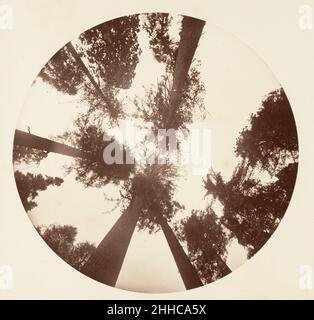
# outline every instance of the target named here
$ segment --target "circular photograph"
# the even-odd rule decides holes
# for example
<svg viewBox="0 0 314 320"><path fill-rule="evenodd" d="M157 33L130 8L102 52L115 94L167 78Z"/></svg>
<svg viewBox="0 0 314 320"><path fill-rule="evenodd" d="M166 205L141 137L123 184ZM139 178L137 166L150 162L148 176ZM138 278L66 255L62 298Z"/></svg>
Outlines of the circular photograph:
<svg viewBox="0 0 314 320"><path fill-rule="evenodd" d="M215 26L193 17L160 13L148 13L122 17L93 27L66 44L42 68L33 83L20 114L15 132L13 152L14 173L18 192L28 217L47 246L47 254L55 253L56 263L66 263L65 267L106 285L129 291L151 293L165 293L183 291L207 285L228 275L261 250L267 250L272 244L272 236L284 216L292 196L298 169L298 142L296 126L292 110L284 90L267 65L247 46L234 36Z"/></svg>

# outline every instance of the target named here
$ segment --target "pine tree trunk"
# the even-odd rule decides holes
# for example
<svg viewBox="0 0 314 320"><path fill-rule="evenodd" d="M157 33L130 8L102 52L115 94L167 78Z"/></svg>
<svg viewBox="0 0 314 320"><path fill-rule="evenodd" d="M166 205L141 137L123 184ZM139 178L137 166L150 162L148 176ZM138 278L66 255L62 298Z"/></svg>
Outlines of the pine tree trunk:
<svg viewBox="0 0 314 320"><path fill-rule="evenodd" d="M166 129L172 128L170 127L176 114L175 110L176 110L181 98L184 87L191 64L200 39L205 22L201 20L188 17L184 17L182 22L182 26L181 37L178 50L175 66L173 77L173 84L171 92L170 101L170 105L174 112L172 112L167 124Z"/></svg>
<svg viewBox="0 0 314 320"><path fill-rule="evenodd" d="M101 158L96 156L96 155L89 152L83 151L49 139L43 138L39 136L22 131L17 129L15 132L14 144L25 147L37 149L72 157L78 157L97 161L101 161Z"/></svg>
<svg viewBox="0 0 314 320"><path fill-rule="evenodd" d="M187 290L199 287L203 285L194 267L190 261L178 240L164 217L160 217L159 221L173 256L179 271L182 279Z"/></svg>
<svg viewBox="0 0 314 320"><path fill-rule="evenodd" d="M98 281L111 286L115 286L132 236L138 220L143 201L140 196L135 196L128 207L101 242L98 246L94 254L83 267L82 272L94 279Z"/></svg>
<svg viewBox="0 0 314 320"><path fill-rule="evenodd" d="M217 258L219 266L220 266L221 274L221 278L227 275L233 271L228 267L228 266L224 260L219 256Z"/></svg>
<svg viewBox="0 0 314 320"><path fill-rule="evenodd" d="M103 101L107 108L107 100L104 94L87 68L79 55L74 47L70 41L66 46L68 50L71 54L80 68L84 73L87 77L97 93Z"/></svg>
<svg viewBox="0 0 314 320"><path fill-rule="evenodd" d="M138 219L143 200L139 197L135 197L128 207L98 246L95 253L88 261L83 268L82 272L100 282L113 286L115 286L133 233ZM185 81L205 23L203 21L187 17L184 17L180 43L175 67L173 84L170 101L172 107L175 109L180 100ZM160 223L184 283L186 288L190 289L202 286L202 284L195 269L189 260L182 247L165 219L161 218ZM20 131L16 129L15 144L38 149L74 157L79 157L94 160L96 155L76 149L54 141ZM78 55L72 44L68 44L68 48L89 79L100 96L105 100L105 96ZM176 115L174 111L169 118L169 126L172 122L172 118Z"/></svg>

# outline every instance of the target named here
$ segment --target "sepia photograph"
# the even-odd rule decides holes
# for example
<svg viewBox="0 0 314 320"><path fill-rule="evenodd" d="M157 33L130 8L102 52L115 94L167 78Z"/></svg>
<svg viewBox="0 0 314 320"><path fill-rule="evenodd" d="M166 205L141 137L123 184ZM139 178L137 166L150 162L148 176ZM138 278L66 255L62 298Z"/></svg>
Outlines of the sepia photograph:
<svg viewBox="0 0 314 320"><path fill-rule="evenodd" d="M263 250L267 250L265 245L280 226L293 195L298 169L299 147L297 129L292 107L283 87L265 62L248 46L232 34L211 23L194 17L161 12L153 12L124 16L95 26L66 43L42 68L30 87L16 126L12 156L16 186L26 214L34 227L34 235L55 253L56 263L66 263L92 281L127 291L149 293L167 293L184 291L208 285L229 275Z"/></svg>

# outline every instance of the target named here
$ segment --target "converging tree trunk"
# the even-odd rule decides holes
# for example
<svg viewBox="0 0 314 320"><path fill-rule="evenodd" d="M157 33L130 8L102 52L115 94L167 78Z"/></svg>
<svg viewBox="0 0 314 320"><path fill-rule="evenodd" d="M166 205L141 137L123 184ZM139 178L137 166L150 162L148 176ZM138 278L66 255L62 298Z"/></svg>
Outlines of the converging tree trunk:
<svg viewBox="0 0 314 320"><path fill-rule="evenodd" d="M175 235L164 217L159 218L160 225L163 231L175 261L186 289L191 289L199 287L203 285L194 267L191 263L189 259Z"/></svg>
<svg viewBox="0 0 314 320"><path fill-rule="evenodd" d="M94 255L86 266L86 273L93 278L99 281L113 286L115 285L129 244L138 219L141 206L139 198L135 198L129 208L125 211L121 217L102 241ZM179 102L183 87L187 77L188 72L204 26L205 22L200 20L184 17L180 43L175 67L173 85L171 95L171 108L176 109L176 106ZM202 286L202 282L199 278L197 273L174 234L167 222L163 219L161 226L165 235L186 288L190 289ZM114 238L119 244L114 245Z"/></svg>
<svg viewBox="0 0 314 320"><path fill-rule="evenodd" d="M135 196L131 201L128 207L120 217L98 246L95 252L84 266L82 272L94 279L98 281L111 286L115 286L132 236L138 220L143 200L140 196Z"/></svg>
<svg viewBox="0 0 314 320"><path fill-rule="evenodd" d="M108 285L115 286L132 236L143 204L143 199L139 196L134 196L128 207L101 242L94 253L85 265L82 272L98 281ZM174 71L173 82L170 99L170 106L175 110L171 114L168 124L173 123L171 118L175 117L175 111L180 100L184 86L205 22L200 20L187 17L183 18L181 37ZM71 147L63 144L28 133L16 129L14 144L18 145L43 150L73 157L79 157L97 161L101 161L98 155ZM160 223L186 288L190 289L198 287L202 285L197 273L176 237L165 219L161 218ZM71 43L67 45L68 51L72 54L75 60L88 78L100 97L106 102L106 98L102 91L81 59L79 55Z"/></svg>
<svg viewBox="0 0 314 320"><path fill-rule="evenodd" d="M59 154L72 157L78 157L91 160L100 161L101 159L94 154L68 146L64 144L32 134L17 129L15 132L14 143L16 145L45 151Z"/></svg>
<svg viewBox="0 0 314 320"><path fill-rule="evenodd" d="M219 256L217 254L217 261L219 265L221 272L221 276L223 277L227 275L233 271L228 267L228 266L224 260Z"/></svg>
<svg viewBox="0 0 314 320"><path fill-rule="evenodd" d="M182 92L192 61L200 39L205 22L201 20L188 17L184 17L182 23L182 28L180 41L175 65L173 77L173 84L171 92L170 100L170 104L171 108L175 111L182 95ZM173 111L168 122L170 125L172 122L172 118L176 115Z"/></svg>
<svg viewBox="0 0 314 320"><path fill-rule="evenodd" d="M78 53L70 41L66 46L69 52L71 53L75 60L77 64L87 77L93 86L97 93L106 104L106 107L108 107L107 104L107 100L104 94L86 66L85 65L82 60Z"/></svg>
<svg viewBox="0 0 314 320"><path fill-rule="evenodd" d="M106 284L114 286L116 282L123 263L124 258L128 247L137 222L142 204L142 199L139 197L135 197L131 202L129 206L124 212L112 228L99 245L94 255L89 260L84 268L83 272L95 279ZM44 138L20 130L16 130L15 135L14 144L17 145L46 151L72 157L78 157L95 161L101 161L100 157L94 154L87 152ZM108 166L104 162L103 166Z"/></svg>

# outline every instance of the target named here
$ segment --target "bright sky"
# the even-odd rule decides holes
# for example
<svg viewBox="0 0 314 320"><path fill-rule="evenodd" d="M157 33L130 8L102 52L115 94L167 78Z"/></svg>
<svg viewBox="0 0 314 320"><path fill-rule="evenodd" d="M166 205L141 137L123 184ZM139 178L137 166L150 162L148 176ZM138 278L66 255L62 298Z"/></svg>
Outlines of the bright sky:
<svg viewBox="0 0 314 320"><path fill-rule="evenodd" d="M247 47L237 39L212 25L206 24L195 57L201 61L201 78L206 87L205 104L209 117L204 121L196 121L190 128L206 128L211 130L212 137L211 144L212 165L215 171L220 171L227 180L238 162L233 151L236 139L243 127L247 126L250 115L257 111L263 97L280 86L267 66ZM104 194L111 197L118 197L118 188L110 185L101 189L85 188L74 180L74 176L71 174L65 177L65 182L59 187L50 187L36 198L38 206L28 214L35 225L48 225L53 223L74 225L78 230L78 241L87 240L98 244L120 216L121 207L108 214L115 204L105 200ZM167 292L184 290L183 284L162 231L150 236L146 231L135 231L116 286L128 290L148 292ZM86 107L80 103L78 96L68 96L58 92L50 86L38 79L30 92L20 117L18 128L25 131L29 125L32 133L45 137L52 137L71 128L74 118ZM154 86L164 73L164 66L156 61L150 48L146 32L142 28L139 34L139 42L142 52L131 89L120 91L119 96L129 111L134 111L131 101L134 96L143 96L145 92L144 87ZM205 209L207 203L204 199L205 192L202 183L202 177L189 173L178 181L179 188L174 198L186 206L185 212L177 219L187 215L194 209ZM60 155L51 154L39 166L33 165L23 169L36 173L41 173L53 176L64 177L63 166L72 160ZM235 242L230 246L227 263L232 270L246 261L244 249ZM178 39L178 19L174 19L171 34ZM217 203L217 211L222 210Z"/></svg>

